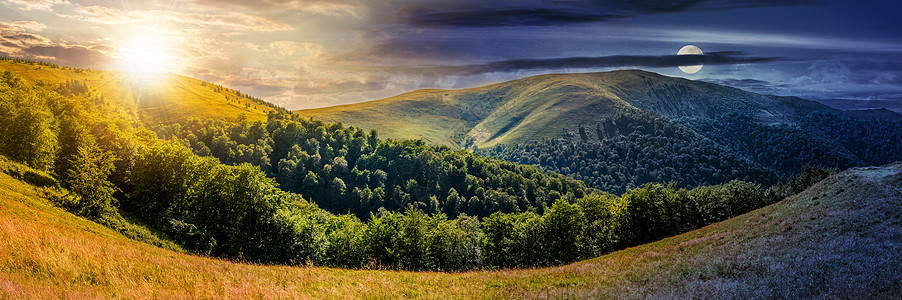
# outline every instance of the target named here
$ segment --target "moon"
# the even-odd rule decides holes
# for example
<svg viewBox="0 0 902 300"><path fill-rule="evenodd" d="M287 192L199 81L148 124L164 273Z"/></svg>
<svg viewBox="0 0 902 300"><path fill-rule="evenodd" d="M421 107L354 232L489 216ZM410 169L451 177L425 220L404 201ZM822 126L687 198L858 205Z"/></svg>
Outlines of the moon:
<svg viewBox="0 0 902 300"><path fill-rule="evenodd" d="M696 46L692 45L686 45L678 51L677 55L704 55L701 49ZM697 72L703 68L703 63L698 65L678 66L679 69L685 73L689 74L693 74Z"/></svg>

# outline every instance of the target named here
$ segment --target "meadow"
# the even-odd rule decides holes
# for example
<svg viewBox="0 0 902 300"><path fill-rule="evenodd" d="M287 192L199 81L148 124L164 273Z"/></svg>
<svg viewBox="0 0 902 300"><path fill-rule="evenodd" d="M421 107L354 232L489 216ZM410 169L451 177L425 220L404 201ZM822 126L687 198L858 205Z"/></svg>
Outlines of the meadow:
<svg viewBox="0 0 902 300"><path fill-rule="evenodd" d="M832 176L798 195L758 210L684 234L588 260L558 267L453 273L342 269L262 265L182 254L129 239L114 231L59 209L45 199L47 191L0 173L0 241L0 298L314 298L318 299L393 298L671 298L716 298L727 297L760 298L838 297L885 298L902 293L902 276L894 268L902 263L902 208L902 163L878 168L855 169Z"/></svg>

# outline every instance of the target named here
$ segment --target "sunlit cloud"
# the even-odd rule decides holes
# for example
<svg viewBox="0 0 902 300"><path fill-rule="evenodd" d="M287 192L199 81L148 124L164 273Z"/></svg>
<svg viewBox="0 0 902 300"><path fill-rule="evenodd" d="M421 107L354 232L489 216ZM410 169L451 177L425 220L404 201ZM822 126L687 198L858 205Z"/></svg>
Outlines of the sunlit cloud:
<svg viewBox="0 0 902 300"><path fill-rule="evenodd" d="M101 45L85 45L56 42L44 36L27 32L24 27L33 27L37 24L25 23L26 25L12 23L0 22L0 52L4 55L40 60L51 61L66 65L80 67L93 67L98 66L107 67L110 61L109 49Z"/></svg>
<svg viewBox="0 0 902 300"><path fill-rule="evenodd" d="M367 6L358 1L350 0L280 0L258 1L232 0L197 0L196 3L213 8L221 8L223 5L233 7L238 7L258 11L272 10L291 11L299 13L315 14L331 16L350 16L356 18L361 18L367 13Z"/></svg>
<svg viewBox="0 0 902 300"><path fill-rule="evenodd" d="M38 32L42 31L48 27L44 24L33 21L15 21L9 23L10 25L18 27L28 31Z"/></svg>
<svg viewBox="0 0 902 300"><path fill-rule="evenodd" d="M76 19L84 21L103 24L116 25L150 22L180 23L184 25L203 26L214 26L233 29L256 31L284 31L291 30L292 26L256 16L238 12L230 12L222 14L189 13L159 10L123 10L115 8L100 6L78 6L72 14L61 13L57 16Z"/></svg>
<svg viewBox="0 0 902 300"><path fill-rule="evenodd" d="M5 0L10 4L14 5L22 9L27 10L37 10L50 11L57 5L67 5L71 3L65 0Z"/></svg>
<svg viewBox="0 0 902 300"><path fill-rule="evenodd" d="M837 1L784 0L570 1L516 0L483 1L397 0L372 1L354 0L276 0L108 1L14 0L1 2L0 51L5 55L54 61L59 63L105 69L123 69L122 58L143 43L140 31L153 30L157 39L165 41L167 63L155 66L159 69L225 85L292 109L317 107L379 99L421 88L464 88L550 72L592 72L637 67L668 75L732 84L762 92L786 94L848 89L880 89L886 95L901 83L891 64L902 50L902 41L892 37L892 19L874 23L867 35L845 30L839 25L824 24L809 14L832 13L859 23L870 20L874 14L865 9L856 16L846 7L835 8ZM705 58L706 68L698 74L685 75L672 66L684 58L673 57L678 49L687 44L699 45L707 54L730 54ZM799 20L773 17L772 22L754 23L735 31L736 26L721 26L744 16L759 20L777 7L799 12ZM827 72L817 61L834 61L855 70L845 77L827 78L817 74ZM877 60L867 65L851 59L862 53Z"/></svg>

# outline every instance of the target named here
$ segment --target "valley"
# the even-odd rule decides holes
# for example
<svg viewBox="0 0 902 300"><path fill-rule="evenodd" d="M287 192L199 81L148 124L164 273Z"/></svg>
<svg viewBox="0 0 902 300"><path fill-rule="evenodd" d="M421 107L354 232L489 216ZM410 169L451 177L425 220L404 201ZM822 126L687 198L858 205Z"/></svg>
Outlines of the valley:
<svg viewBox="0 0 902 300"><path fill-rule="evenodd" d="M419 140L382 140L377 130L315 120L265 103L237 112L227 89L187 79L170 81L168 86L119 95L133 83L123 80L95 81L116 74L7 59L12 68L2 73L0 191L3 208L0 291L4 297L161 297L222 298L262 297L325 298L366 297L414 298L434 296L524 298L549 297L733 297L766 291L765 297L805 297L827 288L836 295L886 295L898 292L889 269L900 258L870 253L894 253L900 216L890 209L899 199L900 164L852 169L832 175L838 169L898 160L897 120L850 117L799 99L759 96L745 102L761 106L752 110L712 108L646 110L611 95L608 110L590 127L565 128L555 138L479 147L473 152ZM484 141L498 141L543 117L521 113ZM632 71L568 76L648 78L683 84L665 88L678 90L698 83ZM840 273L880 280L859 282L845 291L838 286ZM477 108L461 112L472 120L493 118L497 111ZM834 266L848 258L873 267L866 270ZM576 162L595 168L605 181L593 181ZM213 86L211 91L183 100L179 93ZM862 235L860 221L874 227L878 236ZM808 267L790 279L779 268L797 268ZM840 246L868 242L879 239L888 243L863 247ZM668 99L683 106L712 100ZM163 112L177 106L185 110L177 119ZM541 80L521 90L548 90ZM634 101L649 108L652 104L654 97ZM267 108L263 119L250 108ZM142 105L142 99L171 99ZM703 83L706 89L730 89ZM874 202L863 207L860 196ZM476 105L482 93L467 102ZM42 66L27 72L22 66Z"/></svg>
<svg viewBox="0 0 902 300"><path fill-rule="evenodd" d="M568 297L641 298L741 297L754 294L764 298L845 297L885 298L900 294L899 275L893 267L902 263L902 212L898 209L902 196L902 164L856 169L833 175L803 192L772 205L680 235L568 265L547 268L456 273L353 270L312 267L268 266L182 254L131 240L110 229L53 207L40 189L0 173L0 266L0 297L79 298L125 297L130 298L316 298L320 299L456 297L471 298L564 298Z"/></svg>

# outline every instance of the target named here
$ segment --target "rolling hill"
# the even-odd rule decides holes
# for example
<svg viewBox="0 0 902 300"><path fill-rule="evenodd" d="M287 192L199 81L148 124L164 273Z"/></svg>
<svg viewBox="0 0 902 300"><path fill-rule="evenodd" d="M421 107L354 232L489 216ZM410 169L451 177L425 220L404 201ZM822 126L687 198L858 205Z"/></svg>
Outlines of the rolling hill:
<svg viewBox="0 0 902 300"><path fill-rule="evenodd" d="M296 111L299 115L366 128L378 129L385 136L391 138L421 138L430 142L466 148L472 146L485 147L501 144L527 143L557 136L565 129L572 129L580 125L594 125L598 119L625 109L638 109L656 112L671 118L709 118L729 113L736 113L753 116L763 124L795 124L800 116L813 112L840 112L818 103L794 97L767 96L705 82L663 76L638 69L598 73L540 75L477 88L457 90L420 90L381 100L331 107Z"/></svg>
<svg viewBox="0 0 902 300"><path fill-rule="evenodd" d="M49 192L0 172L0 263L0 298L311 298L322 299L377 298L831 298L893 298L902 294L902 278L897 269L902 260L902 163L880 167L853 169L830 177L803 192L772 205L691 232L573 264L546 268L455 273L352 270L312 267L267 266L188 255L131 240L110 229L56 208L46 198Z"/></svg>
<svg viewBox="0 0 902 300"><path fill-rule="evenodd" d="M417 141L382 141L361 129L311 120L281 111L268 115L267 122L226 122L195 119L186 123L113 96L102 96L92 78L68 78L56 85L40 78L52 73L19 71L2 73L1 151L11 159L0 165L0 297L190 297L199 298L296 297L502 297L736 297L757 293L766 297L800 297L828 291L836 296L878 297L897 293L897 277L886 267L897 265L898 193L901 165L852 170L777 204L679 236L561 267L456 273L417 273L313 268L308 265L419 270L468 270L512 266L546 266L563 264L697 228L772 203L778 199L755 184L737 182L688 190L649 184L618 197L593 190L576 181L528 167ZM721 172L751 162L719 152L729 147L712 142L712 137L738 136L732 131L767 126L803 126L811 120L733 113L713 117L672 108L678 119L623 105L596 124L595 136L580 126L577 148L619 137L618 145L634 140L657 153L667 154L647 160L660 167L664 158L704 170L702 176L719 176ZM864 123L836 123L825 140L846 136L857 137L841 143L884 146L874 142L899 131L870 119ZM350 214L334 215L319 207L341 211L364 204L367 212L377 208L382 200L409 207L403 212L379 210L364 222ZM73 77L87 73L107 77L100 72L23 62L36 68L51 67ZM438 211L458 212L464 208L481 216L449 219ZM190 256L185 251L231 259L235 262ZM611 148L628 159L635 147ZM885 132L857 134L862 124ZM311 203L275 182L308 194ZM584 157L559 152L556 161ZM670 153L691 153L701 160L675 156ZM256 265L247 262L287 264L281 267ZM167 125L151 131L143 123ZM752 131L770 141L769 131ZM781 116L793 116L791 104ZM832 123L829 113L819 123ZM802 146L811 147L810 140L801 139ZM575 141L576 133L561 135Z"/></svg>
<svg viewBox="0 0 902 300"><path fill-rule="evenodd" d="M386 99L343 106L297 111L300 115L379 130L384 136L394 138L419 138L428 142L475 150L479 153L560 173L614 193L651 182L675 182L682 187L720 184L736 178L767 186L812 166L843 169L854 166L878 165L902 160L902 124L897 113L886 110L842 111L802 98L763 95L712 83L675 78L638 70L625 70L601 73L540 75L477 88L458 90L421 90Z"/></svg>
<svg viewBox="0 0 902 300"><path fill-rule="evenodd" d="M272 105L233 90L195 79L177 75L163 75L159 80L147 81L127 73L73 68L25 60L2 58L0 62L0 71L11 71L48 89L67 95L74 95L85 98L118 101L116 104L133 110L132 115L142 120L145 124L153 126L175 122L183 122L192 117L199 118L214 118L222 120L237 120L243 113L250 121L266 119L267 112L275 109Z"/></svg>

